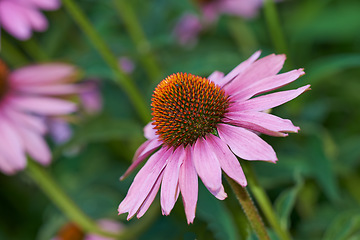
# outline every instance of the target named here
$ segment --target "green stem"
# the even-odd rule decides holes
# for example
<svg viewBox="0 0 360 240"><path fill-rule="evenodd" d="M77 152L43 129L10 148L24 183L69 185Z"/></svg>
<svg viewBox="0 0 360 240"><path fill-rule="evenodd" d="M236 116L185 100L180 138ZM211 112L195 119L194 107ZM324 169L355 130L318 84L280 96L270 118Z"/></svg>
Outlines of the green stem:
<svg viewBox="0 0 360 240"><path fill-rule="evenodd" d="M150 78L155 82L159 81L162 74L151 51L151 45L147 39L145 34L131 6L131 1L125 0L113 0L114 6L118 13L119 17L123 20L129 34L133 41L140 56L140 58Z"/></svg>
<svg viewBox="0 0 360 240"><path fill-rule="evenodd" d="M28 40L23 42L22 43L22 47L29 56L34 60L38 62L43 62L48 60L48 56L38 44L34 38L35 37L33 37Z"/></svg>
<svg viewBox="0 0 360 240"><path fill-rule="evenodd" d="M80 227L87 232L90 232L104 236L116 238L120 235L104 231L98 227L96 223L85 214L66 194L56 183L48 173L41 167L37 164L30 160L28 162L27 171L29 175L34 181L53 202L70 220L74 222Z"/></svg>
<svg viewBox="0 0 360 240"><path fill-rule="evenodd" d="M225 175L227 180L229 183L239 202L242 207L243 210L254 231L260 240L270 240L268 234L261 218L249 194L246 189L227 176Z"/></svg>
<svg viewBox="0 0 360 240"><path fill-rule="evenodd" d="M145 123L150 122L150 112L145 100L134 84L130 78L121 68L118 63L118 59L113 55L102 38L94 28L81 10L73 0L62 0L63 4L66 9L90 40L99 53L105 61L113 71L115 75L115 79L116 83L120 85L128 95L139 115Z"/></svg>
<svg viewBox="0 0 360 240"><path fill-rule="evenodd" d="M271 38L277 52L280 53L287 53L287 48L285 39L279 19L274 1L272 0L265 0L264 7L266 22L268 26Z"/></svg>
<svg viewBox="0 0 360 240"><path fill-rule="evenodd" d="M245 164L242 164L245 174L247 178L250 189L261 209L268 222L281 240L290 240L291 236L285 228L284 230L281 226L277 216L273 210L271 202L263 188L260 186L252 169L251 165L247 162L243 163Z"/></svg>
<svg viewBox="0 0 360 240"><path fill-rule="evenodd" d="M29 62L28 60L21 51L3 36L1 36L1 47L0 56L5 59L5 61L15 68L22 66L28 63Z"/></svg>
<svg viewBox="0 0 360 240"><path fill-rule="evenodd" d="M249 56L250 55L257 50L258 50L258 43L252 31L248 26L246 22L243 19L239 18L231 17L233 18L229 18L227 22L228 28L233 37L237 44L240 52L245 56Z"/></svg>

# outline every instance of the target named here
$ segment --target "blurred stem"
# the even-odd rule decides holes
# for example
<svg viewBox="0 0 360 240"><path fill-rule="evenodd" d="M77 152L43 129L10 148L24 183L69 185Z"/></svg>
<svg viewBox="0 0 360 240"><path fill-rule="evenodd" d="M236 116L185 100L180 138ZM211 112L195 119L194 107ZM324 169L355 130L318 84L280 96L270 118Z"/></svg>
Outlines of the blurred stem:
<svg viewBox="0 0 360 240"><path fill-rule="evenodd" d="M52 201L70 220L74 222L80 227L87 232L91 232L107 237L111 237L116 238L120 236L113 233L104 231L98 227L96 223L85 214L66 194L57 184L47 172L43 168L33 161L29 160L28 162L27 171L29 175L34 181Z"/></svg>
<svg viewBox="0 0 360 240"><path fill-rule="evenodd" d="M49 59L47 55L39 45L34 38L35 37L33 37L29 39L23 42L22 42L21 46L32 59L38 62L43 62Z"/></svg>
<svg viewBox="0 0 360 240"><path fill-rule="evenodd" d="M268 26L270 35L275 48L278 53L283 53L288 54L287 52L287 48L284 34L283 33L280 23L277 11L274 1L275 0L265 0L264 6L264 10L266 22Z"/></svg>
<svg viewBox="0 0 360 240"><path fill-rule="evenodd" d="M162 80L158 78L162 76L161 71L157 64L152 52L151 51L151 46L145 35L145 34L137 18L135 13L132 8L131 1L125 0L113 0L115 8L118 13L119 17L123 20L128 32L134 43L139 54L140 54L140 58L149 76L154 83L160 80Z"/></svg>
<svg viewBox="0 0 360 240"><path fill-rule="evenodd" d="M134 84L132 80L123 70L119 65L118 60L111 52L107 46L105 42L94 28L81 10L73 0L62 0L63 4L69 13L75 21L87 36L105 61L113 71L115 75L115 79L116 83L120 85L124 90L127 94L135 107L137 112L145 124L150 121L150 112L145 100Z"/></svg>
<svg viewBox="0 0 360 240"><path fill-rule="evenodd" d="M245 56L249 56L250 55L255 51L256 51L258 47L258 43L252 31L248 26L246 22L243 19L239 18L231 17L227 22L228 28L230 31L232 35L235 40L240 52Z"/></svg>
<svg viewBox="0 0 360 240"><path fill-rule="evenodd" d="M242 207L243 210L254 231L260 240L270 240L268 234L261 218L247 190L234 181L225 174L226 178L229 183L239 202Z"/></svg>
<svg viewBox="0 0 360 240"><path fill-rule="evenodd" d="M15 68L19 67L28 63L28 60L21 51L3 36L1 36L1 47L0 56L5 59L5 61Z"/></svg>
<svg viewBox="0 0 360 240"><path fill-rule="evenodd" d="M291 235L284 229L281 226L277 216L273 210L271 202L263 188L260 186L257 180L250 163L245 161L242 165L249 184L250 189L260 207L268 222L281 240L289 240L291 239Z"/></svg>

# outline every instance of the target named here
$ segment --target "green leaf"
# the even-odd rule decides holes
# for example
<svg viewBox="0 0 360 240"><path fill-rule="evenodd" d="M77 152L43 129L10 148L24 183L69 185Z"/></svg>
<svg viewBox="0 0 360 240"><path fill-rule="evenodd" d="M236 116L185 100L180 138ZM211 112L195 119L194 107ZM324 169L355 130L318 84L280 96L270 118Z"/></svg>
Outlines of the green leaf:
<svg viewBox="0 0 360 240"><path fill-rule="evenodd" d="M354 239L359 239L360 235L360 213L359 208L358 210L341 213L336 217L332 223L327 229L324 235L323 239L332 240L347 240L351 238Z"/></svg>

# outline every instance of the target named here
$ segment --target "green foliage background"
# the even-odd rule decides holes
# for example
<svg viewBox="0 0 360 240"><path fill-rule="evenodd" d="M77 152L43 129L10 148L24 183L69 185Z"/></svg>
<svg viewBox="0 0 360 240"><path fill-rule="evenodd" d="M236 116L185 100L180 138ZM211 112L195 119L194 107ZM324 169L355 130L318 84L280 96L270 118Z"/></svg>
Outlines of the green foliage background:
<svg viewBox="0 0 360 240"><path fill-rule="evenodd" d="M293 88L311 83L311 91L284 105L273 109L275 115L293 120L294 124L301 127L301 131L286 138L262 137L273 146L278 155L278 163L251 162L257 177L270 198L283 226L289 229L294 239L322 239L331 240L360 239L360 93L360 2L356 0L284 0L276 4L288 48L288 61L283 71L304 66L306 75L285 88ZM95 78L100 80L104 104L103 111L96 116L88 117L72 125L74 134L70 141L58 147L49 139L54 155L53 163L48 169L59 184L83 210L94 219L107 218L114 219L126 225L141 224L141 220L133 219L127 223L125 215L117 216L117 206L124 197L135 174L120 183L119 178L130 164L134 152L143 141L142 130L144 124L138 117L127 96L112 80L113 74L88 39L78 27L65 9L61 8L54 12L46 12L51 25L47 32L35 34L32 40L38 43L48 60L71 62L83 70L84 79ZM191 1L163 0L137 0L129 1L145 32L163 74L155 81L150 80L141 62L141 56L129 37L122 20L114 9L112 1L78 0L77 2L115 55L128 57L134 61L135 69L131 76L150 106L151 92L163 78L174 72L188 72L207 77L214 69L227 73L256 50L261 49L264 56L275 51L262 9L256 18L246 21L223 15L217 23L200 34L197 44L192 47L179 46L172 32L177 20L185 11L198 12ZM187 226L181 199L177 203L170 216L162 216L159 209L156 218L138 239L256 239L250 232L248 224L229 187L224 180L228 199L219 202L202 186L199 191L199 200L194 224ZM23 172L10 177L0 173L0 239L50 239L68 220ZM12 43L23 55L19 56L9 48L3 46L0 56L13 68L37 61L41 53L32 54L27 50L30 42L20 42L3 32L1 37ZM249 37L237 24L244 24L254 37ZM278 238L269 230L274 239Z"/></svg>

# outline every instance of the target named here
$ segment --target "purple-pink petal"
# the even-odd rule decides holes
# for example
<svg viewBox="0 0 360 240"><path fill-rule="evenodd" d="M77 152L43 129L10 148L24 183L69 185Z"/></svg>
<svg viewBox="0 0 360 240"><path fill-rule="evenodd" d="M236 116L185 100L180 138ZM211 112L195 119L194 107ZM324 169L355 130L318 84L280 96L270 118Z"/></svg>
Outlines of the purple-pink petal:
<svg viewBox="0 0 360 240"><path fill-rule="evenodd" d="M47 95L60 95L75 94L80 92L80 88L77 86L73 84L60 84L54 85L56 84L48 85L39 85L41 86L33 85L34 86L20 85L20 83L17 87L17 90L21 91L21 92L34 94Z"/></svg>
<svg viewBox="0 0 360 240"><path fill-rule="evenodd" d="M183 162L183 160L186 156L185 152L182 146L179 146L173 153L170 157L167 164L166 168L164 170L164 174L161 187L161 193L160 197L162 210L164 215L169 215L177 199L178 195L178 183L180 167Z"/></svg>
<svg viewBox="0 0 360 240"><path fill-rule="evenodd" d="M223 72L215 71L210 75L209 74L208 79L216 84L220 84L218 83L223 79L224 75L224 73Z"/></svg>
<svg viewBox="0 0 360 240"><path fill-rule="evenodd" d="M237 156L246 160L261 160L265 161L276 162L277 160L276 154L272 147L263 140L256 134L250 131L240 127L237 127L225 124L218 124L218 132L220 137L230 148Z"/></svg>
<svg viewBox="0 0 360 240"><path fill-rule="evenodd" d="M213 152L207 144L203 138L199 138L194 145L193 150L193 154L192 156L196 171L206 187L213 192L217 192L221 187L221 170L220 165Z"/></svg>
<svg viewBox="0 0 360 240"><path fill-rule="evenodd" d="M25 7L21 10L23 10L23 13L26 17L28 22L34 30L39 31L44 31L46 30L48 26L48 22L44 15L39 11L35 9L31 8L27 8Z"/></svg>
<svg viewBox="0 0 360 240"><path fill-rule="evenodd" d="M156 129L154 129L153 121L149 123L144 127L144 135L148 140L152 139L157 138L156 131Z"/></svg>
<svg viewBox="0 0 360 240"><path fill-rule="evenodd" d="M179 187L181 191L185 212L188 224L192 223L195 217L196 206L198 197L198 178L192 158L192 148L188 145L185 149L185 157L183 163L180 168L179 177Z"/></svg>
<svg viewBox="0 0 360 240"><path fill-rule="evenodd" d="M228 176L244 187L247 185L247 181L239 162L235 156L230 150L228 146L219 138L211 134L206 135L207 142L216 155L222 169Z"/></svg>

